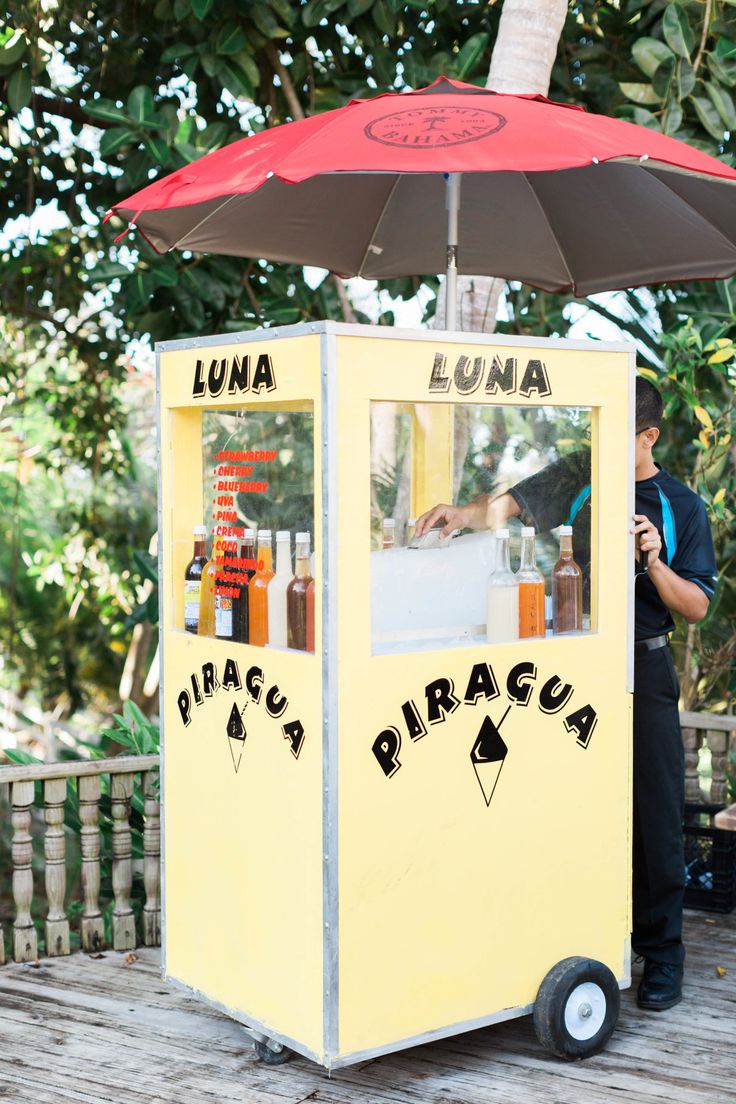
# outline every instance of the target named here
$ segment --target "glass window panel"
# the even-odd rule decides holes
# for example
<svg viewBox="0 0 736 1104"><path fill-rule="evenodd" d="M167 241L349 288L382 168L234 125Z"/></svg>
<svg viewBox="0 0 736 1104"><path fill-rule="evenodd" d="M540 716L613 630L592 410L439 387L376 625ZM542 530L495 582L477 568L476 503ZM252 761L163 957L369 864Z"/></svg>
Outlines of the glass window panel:
<svg viewBox="0 0 736 1104"><path fill-rule="evenodd" d="M591 483L592 412L590 408L472 404L401 404L374 402L371 411L371 479L372 617L373 652L385 652L454 646L487 640L489 614L488 583L500 546L490 529L508 528L511 571L516 572L520 564L522 525L535 528L535 563L544 578L544 631L547 636L562 630L564 587L581 588L576 631L591 631L591 539L593 534ZM465 506L474 502L472 525L459 525L451 535L442 535L443 520L420 540L413 539L415 519L439 504ZM559 574L555 584L556 605L552 603L552 575L560 556L560 525L572 526L572 557L580 569L580 584L566 584ZM517 632L530 634L523 616Z"/></svg>

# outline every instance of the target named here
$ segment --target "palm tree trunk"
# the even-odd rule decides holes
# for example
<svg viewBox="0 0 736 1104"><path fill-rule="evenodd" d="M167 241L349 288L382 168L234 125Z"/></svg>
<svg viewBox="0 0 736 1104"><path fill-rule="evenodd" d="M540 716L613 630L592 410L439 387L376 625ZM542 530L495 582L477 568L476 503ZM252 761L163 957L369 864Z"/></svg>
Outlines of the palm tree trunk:
<svg viewBox="0 0 736 1104"><path fill-rule="evenodd" d="M567 0L505 0L503 7L486 86L498 92L547 94L558 43L568 10ZM494 332L498 305L505 281L485 276L461 276L458 280L458 330ZM438 297L436 327L444 328L444 281Z"/></svg>

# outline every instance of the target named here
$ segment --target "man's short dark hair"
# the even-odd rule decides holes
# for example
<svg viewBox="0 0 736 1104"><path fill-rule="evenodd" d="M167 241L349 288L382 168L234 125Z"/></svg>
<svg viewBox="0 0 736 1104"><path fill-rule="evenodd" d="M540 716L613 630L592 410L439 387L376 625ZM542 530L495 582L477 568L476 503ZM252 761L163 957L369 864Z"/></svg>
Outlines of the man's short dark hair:
<svg viewBox="0 0 736 1104"><path fill-rule="evenodd" d="M648 428L654 427L659 428L662 421L663 401L659 391L650 381L641 376L636 377L636 430L637 434Z"/></svg>

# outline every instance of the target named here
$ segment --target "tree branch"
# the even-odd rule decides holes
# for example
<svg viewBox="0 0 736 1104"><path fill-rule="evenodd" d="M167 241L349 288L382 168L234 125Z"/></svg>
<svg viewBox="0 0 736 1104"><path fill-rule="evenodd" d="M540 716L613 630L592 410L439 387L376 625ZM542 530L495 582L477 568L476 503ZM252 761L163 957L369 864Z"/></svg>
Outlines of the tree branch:
<svg viewBox="0 0 736 1104"><path fill-rule="evenodd" d="M354 324L358 321L352 305L350 301L343 281L340 277L333 273L330 277L336 288L338 297L343 314L345 322Z"/></svg>
<svg viewBox="0 0 736 1104"><path fill-rule="evenodd" d="M695 75L701 63L707 39L712 9L712 0L706 0L706 4L703 25L699 47L693 66L693 71Z"/></svg>
<svg viewBox="0 0 736 1104"><path fill-rule="evenodd" d="M45 115L63 117L75 122L105 130L117 125L113 122L98 119L86 113L80 105L69 100L35 91L32 96L30 105L34 115L40 112ZM7 94L4 90L2 98L4 104L8 107Z"/></svg>
<svg viewBox="0 0 736 1104"><path fill-rule="evenodd" d="M279 78L293 120L300 120L306 117L297 95L289 73L282 61L277 49L272 43L268 43L265 51L274 72Z"/></svg>

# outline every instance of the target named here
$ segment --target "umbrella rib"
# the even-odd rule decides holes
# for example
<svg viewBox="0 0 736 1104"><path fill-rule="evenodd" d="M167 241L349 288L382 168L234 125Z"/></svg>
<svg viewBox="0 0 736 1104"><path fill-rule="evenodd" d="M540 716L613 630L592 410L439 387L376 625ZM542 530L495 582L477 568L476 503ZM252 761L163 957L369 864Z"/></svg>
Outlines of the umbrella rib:
<svg viewBox="0 0 736 1104"><path fill-rule="evenodd" d="M187 237L192 234L208 221L220 212L226 206L235 199L241 198L242 193L237 193L229 196L212 211L207 214L197 223L186 231L184 235L176 240L169 246L169 250L180 247L181 243L184 242Z"/></svg>
<svg viewBox="0 0 736 1104"><path fill-rule="evenodd" d="M546 224L566 273L570 287L575 290L575 281L569 268L558 239L547 214L529 178L527 172L521 172L522 175Z"/></svg>
<svg viewBox="0 0 736 1104"><path fill-rule="evenodd" d="M649 166L641 165L639 166L649 177L654 179L660 186L665 188L668 192L676 198L678 202L690 210L728 245L732 249L736 249L736 243L731 239L711 221L699 210L673 188L658 174L657 170L652 170Z"/></svg>
<svg viewBox="0 0 736 1104"><path fill-rule="evenodd" d="M377 234L392 198L400 180L402 175L401 173L397 173L391 188L384 202L379 216L374 226L373 232L367 245L361 261L356 273L357 276L362 276L363 269L374 243Z"/></svg>

